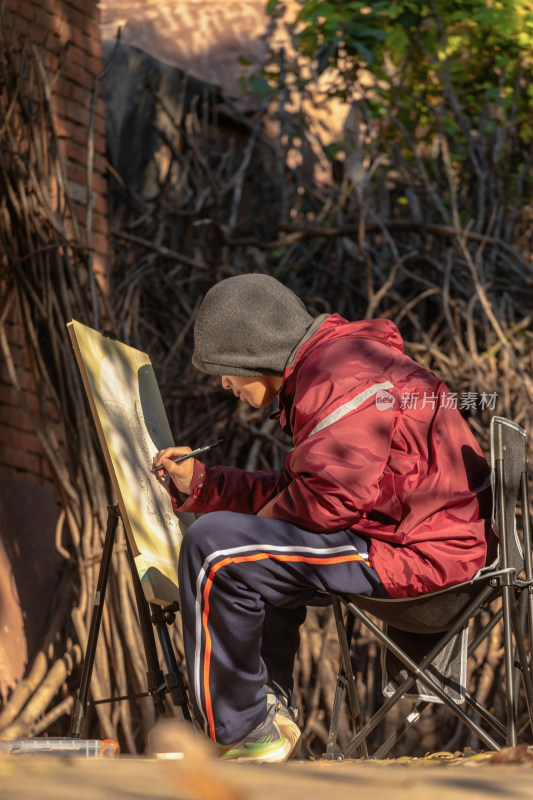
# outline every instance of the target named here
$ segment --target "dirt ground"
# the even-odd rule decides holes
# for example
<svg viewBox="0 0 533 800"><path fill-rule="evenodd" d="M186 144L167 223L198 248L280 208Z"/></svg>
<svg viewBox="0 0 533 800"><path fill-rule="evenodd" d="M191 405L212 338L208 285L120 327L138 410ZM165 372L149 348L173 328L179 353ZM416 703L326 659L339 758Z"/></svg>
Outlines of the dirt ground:
<svg viewBox="0 0 533 800"><path fill-rule="evenodd" d="M470 758L453 758L451 754L438 754L422 759L387 761L295 761L280 765L224 763L198 752L187 753L181 760L146 757L116 756L107 759L34 755L3 755L0 759L0 797L4 800L100 800L110 798L121 800L152 799L157 800L346 800L379 800L380 796L387 800L457 800L464 797L473 800L505 799L520 800L532 797L533 759L527 747L509 754L499 754L496 763L489 754Z"/></svg>
<svg viewBox="0 0 533 800"><path fill-rule="evenodd" d="M0 796L5 800L100 800L104 798L170 800L326 800L377 800L380 794L390 800L456 800L465 796L470 800L487 800L494 797L520 800L532 797L532 770L518 765L465 765L417 767L398 764L386 765L349 761L337 763L319 762L295 762L285 765L262 765L218 764L207 771L190 772L180 763L133 757L117 757L105 760L33 756L13 756L0 759Z"/></svg>

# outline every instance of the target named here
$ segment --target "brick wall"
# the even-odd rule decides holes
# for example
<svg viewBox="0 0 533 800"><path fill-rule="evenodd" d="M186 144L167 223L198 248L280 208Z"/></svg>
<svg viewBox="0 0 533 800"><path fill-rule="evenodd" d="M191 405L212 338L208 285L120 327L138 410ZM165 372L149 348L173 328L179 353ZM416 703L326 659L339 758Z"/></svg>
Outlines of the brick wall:
<svg viewBox="0 0 533 800"><path fill-rule="evenodd" d="M4 22L11 33L14 54L28 38L37 48L51 85L51 106L55 127L66 166L68 185L82 245L91 247L94 274L105 290L109 249L107 211L106 148L102 84L98 82L98 97L92 137L94 144L94 163L92 181L93 218L90 232L86 230L88 140L95 79L103 70L98 4L93 0L7 0ZM46 483L50 482L51 476L30 420L21 407L17 393L9 379L7 365L2 363L0 367L0 469ZM26 354L19 310L13 306L6 327L18 377L30 410L37 412L38 374L29 362ZM57 187L50 185L51 199L57 194Z"/></svg>
<svg viewBox="0 0 533 800"><path fill-rule="evenodd" d="M43 393L42 376L37 365L32 363L26 343L20 310L13 301L3 328L8 341L14 369L30 414L26 413L9 374L9 366L0 354L0 628L3 632L0 644L0 705L15 684L24 674L28 664L40 645L44 625L52 612L53 591L65 562L56 549L55 539L59 508L50 469L29 414L39 415ZM109 249L107 214L106 150L103 99L100 84L94 124L93 221L90 232L86 230L88 134L95 80L103 68L96 0L8 0L2 8L2 25L7 34L15 63L23 43L31 41L37 48L51 88L51 109L66 169L67 181L82 247L91 245L93 272L105 290ZM0 314L5 315L4 300L8 294L0 272ZM54 410L51 404L45 404L48 423L55 427ZM71 237L75 227L67 216L67 232ZM57 199L57 187L50 184L50 196ZM0 269L4 260L0 252Z"/></svg>

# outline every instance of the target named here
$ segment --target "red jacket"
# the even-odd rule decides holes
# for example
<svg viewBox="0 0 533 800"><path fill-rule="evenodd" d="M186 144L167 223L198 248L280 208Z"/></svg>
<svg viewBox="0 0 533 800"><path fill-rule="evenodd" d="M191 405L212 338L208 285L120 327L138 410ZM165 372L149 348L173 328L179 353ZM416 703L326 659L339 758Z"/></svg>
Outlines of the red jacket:
<svg viewBox="0 0 533 800"><path fill-rule="evenodd" d="M181 507L172 490L174 509L201 513L222 509L287 520L313 532L352 529L370 539L370 560L391 596L409 596L437 590L471 578L485 563L490 524L490 471L483 455L444 383L404 354L402 341L396 326L387 319L351 323L334 314L314 326L314 333L302 343L286 368L279 396L279 420L284 432L293 438L294 448L287 456L283 472L268 470L253 473L221 466L209 468L196 461L191 495Z"/></svg>

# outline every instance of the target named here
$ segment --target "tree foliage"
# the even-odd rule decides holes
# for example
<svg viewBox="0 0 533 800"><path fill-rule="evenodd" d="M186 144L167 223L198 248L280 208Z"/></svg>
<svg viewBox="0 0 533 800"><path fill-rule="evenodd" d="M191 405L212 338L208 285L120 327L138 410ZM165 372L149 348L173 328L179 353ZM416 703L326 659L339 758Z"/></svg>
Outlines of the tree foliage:
<svg viewBox="0 0 533 800"><path fill-rule="evenodd" d="M533 88L533 8L528 0L435 0L418 3L411 0L348 0L269 0L269 12L285 24L297 56L281 70L267 72L273 92L309 91L320 79L329 94L357 111L358 124L345 130L345 137L324 147L325 156L338 167L333 176L351 177L345 166L356 160L352 189L362 174L367 186L376 165L389 164L388 174L409 187L409 192L398 193L397 203L405 207L404 216L413 218L413 204L409 197L418 194L414 173L422 174L425 187L438 187L443 172L456 177L456 197L444 196L448 211L454 203L457 212L454 224L489 232L495 219L505 213L516 219L516 208L524 208L531 183L533 126L530 110ZM443 206L434 209L437 218L451 222L451 216ZM301 70L302 59L310 66L305 72ZM490 192L478 189L492 183Z"/></svg>
<svg viewBox="0 0 533 800"><path fill-rule="evenodd" d="M467 137L456 119L458 110L470 122L472 136L481 128L495 131L504 124L512 126L518 147L527 147L533 136L530 105L533 94L533 7L528 0L439 0L419 3L412 0L348 0L300 0L298 14L289 27L296 50L312 59L317 76L333 67L339 78L330 90L336 95L350 101L355 87L361 88L361 73L368 70L373 77L371 88L364 91L373 120L385 117L392 110L401 124L411 128L417 137L426 139L442 130L456 138L455 158L464 159ZM282 17L289 4L286 0L271 0L268 7L271 14Z"/></svg>

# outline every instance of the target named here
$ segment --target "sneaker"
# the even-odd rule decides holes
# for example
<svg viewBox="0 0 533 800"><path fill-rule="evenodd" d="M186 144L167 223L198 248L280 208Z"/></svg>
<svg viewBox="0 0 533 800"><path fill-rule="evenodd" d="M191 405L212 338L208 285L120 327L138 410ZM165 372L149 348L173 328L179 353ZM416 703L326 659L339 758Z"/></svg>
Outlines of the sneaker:
<svg viewBox="0 0 533 800"><path fill-rule="evenodd" d="M273 705L269 710L266 719L250 733L241 740L224 748L221 758L223 760L252 760L259 763L281 763L287 760L295 747L295 735L299 743L300 731L297 725L288 716L287 720L291 727L284 724L284 730L281 729L280 719L277 714L277 706Z"/></svg>
<svg viewBox="0 0 533 800"><path fill-rule="evenodd" d="M269 691L267 694L267 708L275 707L275 719L281 732L292 742L291 750L289 754L288 758L296 758L298 754L301 738L301 732L297 724L298 709L291 707L288 700L285 695L281 693L277 694Z"/></svg>

